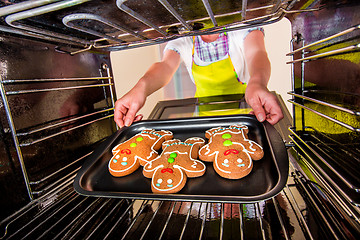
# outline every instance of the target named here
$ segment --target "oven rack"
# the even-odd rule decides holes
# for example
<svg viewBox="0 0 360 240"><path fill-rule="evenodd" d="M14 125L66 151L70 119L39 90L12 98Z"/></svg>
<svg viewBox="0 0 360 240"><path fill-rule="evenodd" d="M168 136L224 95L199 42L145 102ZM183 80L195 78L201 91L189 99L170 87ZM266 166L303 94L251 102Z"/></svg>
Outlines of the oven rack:
<svg viewBox="0 0 360 240"><path fill-rule="evenodd" d="M333 141L333 145L328 146L324 141L320 140L320 134L316 135L315 133L307 132L295 132L294 129L290 129L292 136L289 136L298 148L301 149L312 164L312 168L316 169L317 175L322 176L322 180L323 184L328 186L329 192L333 192L337 202L344 202L343 206L348 205L352 207L356 206L353 211L357 211L357 214L349 214L355 216L360 213L359 202L358 171L358 169L353 166L357 166L360 160L359 157L359 153L352 149L358 144L354 143L353 146L347 146ZM339 147L338 151L333 149ZM319 148L325 148L321 150L321 152Z"/></svg>
<svg viewBox="0 0 360 240"><path fill-rule="evenodd" d="M34 151L39 144L48 141L57 141L55 139L98 122L112 120L114 108L114 96L112 79L108 66L105 64L100 67L106 72L106 76L92 77L64 78L34 79L18 79L14 80L10 79L0 81L0 90L2 99L4 103L4 107L9 125L7 131L11 133L16 153L30 200L40 196L45 193L71 175L76 173L80 168L84 158L91 154L90 150L79 151L79 155L74 155L72 160L66 164L53 169L45 169L45 173L37 174L30 176L28 165L32 165L26 163L27 157L23 150L30 147ZM34 95L41 93L55 92L57 93L65 91L90 89L88 88L99 88L103 95L102 97L105 102L106 107L94 109L95 110L63 118L50 120L50 121L32 125L24 128L19 128L13 116L14 111L11 107L9 102L11 97L25 95ZM67 85L58 87L54 86L46 87L48 84L53 85L58 83ZM94 146L105 139L105 137L93 143Z"/></svg>
<svg viewBox="0 0 360 240"><path fill-rule="evenodd" d="M326 119L354 132L360 132L360 128L359 124L356 123L356 121L352 121L352 123L348 123L343 120L339 120L335 118L316 110L312 107L305 106L306 101L310 102L327 107L332 109L341 111L352 116L350 119L355 119L359 117L360 116L360 112L356 109L344 108L346 107L341 106L328 102L306 96L305 97L305 94L310 91L303 91L304 95L295 93L293 92L288 92L288 94L292 96L303 100L302 102L298 102L294 100L288 100L288 103L289 102L296 106L300 107L300 108L311 112ZM354 95L354 99L356 98L360 100L360 96L358 96ZM324 91L316 91L319 93L324 93ZM336 93L339 95L343 95L343 93ZM311 92L315 93L317 92L313 91ZM346 94L349 96L352 94Z"/></svg>
<svg viewBox="0 0 360 240"><path fill-rule="evenodd" d="M290 239L294 236L304 239L322 239L343 238L344 233L334 225L320 200L311 192L316 191L316 187L291 166L291 172L288 184L280 194L268 200L254 203L240 203L236 204L224 203L156 201L89 197L78 195L73 189L72 185L74 174L50 192L29 204L0 223L0 239L100 239L153 239L240 239ZM315 224L328 229L321 232L313 231ZM331 238L328 234L335 234Z"/></svg>
<svg viewBox="0 0 360 240"><path fill-rule="evenodd" d="M314 9L292 10L297 0L288 1L280 0L269 0L261 4L243 0L240 9L232 7L215 11L214 3L207 0L202 0L199 7L206 9L207 16L201 16L200 12L195 14L198 18L184 19L184 15L188 17L194 15L192 12L184 12L186 3L178 2L175 7L165 0L155 0L147 5L136 1L118 0L114 4L113 8L119 10L121 14L126 15L125 19L132 25L128 26L124 22L98 15L98 8L92 9L91 0L38 0L34 1L27 1L0 8L0 15L7 25L0 25L0 30L9 33L38 39L38 40L54 42L64 44L63 51L75 54L93 49L101 49L113 51L162 43L178 37L212 33L224 31L224 27L228 27L232 30L241 29L273 23L282 19L285 14L319 10L319 8ZM37 22L31 21L45 15L54 12L62 12L60 24L65 28L64 32L38 27ZM152 18L157 18L148 13L156 10L149 7L154 4L158 5L162 15L166 14L168 19L173 19L167 24L154 22ZM198 30L197 23L206 21L209 26ZM141 6L149 11L139 13L132 6ZM80 5L89 11L76 12ZM79 33L85 34L86 37L81 37ZM105 33L98 29L107 29ZM65 50L69 46L74 46L69 50ZM66 30L74 30L76 34ZM72 12L66 15L66 11ZM231 3L237 6L238 3ZM236 19L233 23L232 18Z"/></svg>
<svg viewBox="0 0 360 240"><path fill-rule="evenodd" d="M292 65L292 91L287 93L293 97L288 101L293 104L293 127L289 128L291 139L298 156L297 163L297 169L301 169L303 174L327 196L328 211L333 209L340 214L342 219L347 219L353 229L360 229L360 223L359 172L357 167L360 161L359 143L360 121L360 112L356 104L360 102L360 96L346 91L324 89L309 81L306 69L311 63L331 59L346 59L360 50L360 45L358 40L360 25L356 25L343 31L305 45L306 39L299 35L295 36L291 41L291 51L287 56L292 56L292 60L287 63ZM299 76L295 75L296 67ZM295 45L299 46L296 50Z"/></svg>
<svg viewBox="0 0 360 240"><path fill-rule="evenodd" d="M334 92L318 90L317 91L311 90L311 87L306 87L305 76L305 71L306 63L324 58L333 57L339 55L357 52L360 50L360 43L354 43L354 38L359 35L360 25L356 25L345 30L322 39L305 45L305 39L300 36L296 36L291 41L291 52L286 55L288 56L292 56L292 61L286 63L292 65L292 91L287 93L294 98L287 101L302 109L301 118L302 127L297 127L295 107L293 114L294 118L293 127L300 129L305 129L304 109L337 124L349 130L357 133L360 132L360 127L357 120L360 115L359 109L355 109L356 104L353 104L352 107L339 106L338 104L318 99L320 96L328 94L339 95L337 96L344 95L350 96L358 102L360 99L360 95L352 94L345 92ZM337 119L314 109L314 107L306 106L305 102L310 102L315 104L315 107L319 105L328 108L341 111L352 116L355 120L350 124L342 120ZM296 63L300 64L300 86L295 86L295 80L296 78L294 69ZM346 44L347 46L331 51L331 47L339 43ZM302 43L301 47L294 49L295 43ZM314 97L307 96L310 92Z"/></svg>

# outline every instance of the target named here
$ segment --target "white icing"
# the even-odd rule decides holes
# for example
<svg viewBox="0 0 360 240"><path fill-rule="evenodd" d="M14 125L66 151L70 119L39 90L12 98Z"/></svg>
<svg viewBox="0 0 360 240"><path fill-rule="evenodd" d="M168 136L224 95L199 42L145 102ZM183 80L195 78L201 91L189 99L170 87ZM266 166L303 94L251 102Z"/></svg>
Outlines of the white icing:
<svg viewBox="0 0 360 240"><path fill-rule="evenodd" d="M184 176L184 175L181 169L179 169L177 165L174 165L173 167L178 169L181 174L181 176L180 180L178 184L170 188L164 189L162 189L156 186L156 184L154 182L154 177L152 180L152 187L157 190L163 192L172 190L176 188L183 182ZM155 172L154 174L155 176L156 172L160 169L157 167Z"/></svg>
<svg viewBox="0 0 360 240"><path fill-rule="evenodd" d="M248 167L249 168L253 167L252 166L252 160L250 154L254 154L256 150L253 146L257 146L261 149L263 149L262 146L255 142L247 138L245 138L245 134L244 130L248 129L248 127L244 125L233 125L227 128L223 127L219 127L211 129L206 131L210 136L209 143L204 146L199 150L204 151L206 152L202 155L209 156L209 157L215 155L214 165L221 171L228 174L232 172L224 170L219 166L218 159L218 157L219 151L215 151L211 153L210 145L212 144L213 138L217 135L221 134L222 135L226 133L235 134L235 135L242 134L242 136L243 140L250 144L249 148L250 150L246 149L244 145L239 142L233 142L234 145L239 145L242 147L242 151L249 157L250 163ZM227 162L225 158L224 163L220 164L226 166L228 162ZM243 161L240 158L241 162Z"/></svg>
<svg viewBox="0 0 360 240"><path fill-rule="evenodd" d="M227 173L225 174L230 174L231 172L232 171L227 171L221 168L218 163L218 157L219 151L215 151L214 154L215 152L215 159L214 163L216 166L216 168L222 172Z"/></svg>
<svg viewBox="0 0 360 240"><path fill-rule="evenodd" d="M125 169L121 170L115 170L111 168L111 162L113 159L112 157L111 160L109 162L108 167L111 171L116 172L124 172L130 169L136 164L136 159L133 163L133 164Z"/></svg>
<svg viewBox="0 0 360 240"><path fill-rule="evenodd" d="M190 152L181 152L177 150L173 151L165 151L167 148L167 146L164 150L164 153L162 154L170 154L174 152L178 153L179 154L187 154L189 155L189 159L194 162L191 166L192 168L196 168L197 166L195 165L200 164L202 168L198 170L195 170L187 169L184 167L177 165L180 168L186 171L193 172L200 172L204 171L206 167L204 163L198 160L192 158L191 156L192 150L195 145L195 144L199 144L204 142L205 141L201 138L197 138L195 137L193 138L189 138L187 141L190 139L198 140L202 140L201 142L197 142L192 145L189 151Z"/></svg>
<svg viewBox="0 0 360 240"><path fill-rule="evenodd" d="M172 184L173 180L172 179L168 179L167 182L168 184Z"/></svg>
<svg viewBox="0 0 360 240"><path fill-rule="evenodd" d="M123 157L122 161L127 161L128 160L127 157Z"/></svg>
<svg viewBox="0 0 360 240"><path fill-rule="evenodd" d="M156 160L157 159L155 159L151 161L145 165L143 170L146 172L151 172L155 171L160 168L162 168L165 166L161 164L154 168L152 168L152 162Z"/></svg>
<svg viewBox="0 0 360 240"><path fill-rule="evenodd" d="M220 165L219 164L218 156L219 152L220 151L214 151L214 152L208 155L208 156L212 156L215 155L215 159L214 163L218 170L219 170L227 174L231 174L231 171L229 171L222 169ZM251 157L247 150L244 148L243 144L236 142L232 143L235 145L239 145L241 146L243 150L242 151L249 157L250 163L248 167L249 168L251 167L252 163ZM228 163L225 163L225 167L227 164ZM227 160L229 159L224 159ZM222 163L221 165L223 165Z"/></svg>
<svg viewBox="0 0 360 240"><path fill-rule="evenodd" d="M147 163L149 162L148 158L152 158L154 154L158 155L158 154L154 148L155 145L162 139L166 136L172 135L173 134L169 131L162 131L160 135L161 135L153 144L151 147L151 151L149 155L149 156L146 157L147 159L145 159L135 154L134 161L136 161L139 159ZM133 138L137 138L141 136L142 137L146 137L153 140L154 138L155 140L157 136L150 133L143 133L144 131L151 132L161 132L150 129L145 129L147 130L144 130L140 133L136 134ZM112 151L114 155L118 155L118 153L122 150L120 149L116 150L119 146L131 140L132 138L129 139L121 143L114 147ZM113 171L116 171L114 170L110 169ZM135 163L132 165L133 166Z"/></svg>
<svg viewBox="0 0 360 240"><path fill-rule="evenodd" d="M157 173L158 170L160 170L160 166L163 167L163 165L159 165L159 166L153 169L148 169L149 167L151 168L152 163L159 159L160 158L164 155L169 155L172 153L176 153L180 155L183 154L188 155L189 159L194 162L191 166L192 168L196 168L197 165L201 165L199 166L203 168L202 169L194 170L187 169L183 167L176 164L174 164L172 168L180 170L181 176L179 183L174 186L170 186L170 188L164 189L162 189L156 186L155 182L154 177L152 179L152 187L158 191L169 191L174 189L178 187L184 180L184 174L182 170L190 172L200 172L205 171L206 166L205 165L205 164L198 160L193 159L191 156L192 151L194 146L197 144L203 143L205 141L201 138L189 138L191 139L200 141L201 142L196 142L191 145L186 145L191 147L189 152L182 152L179 150L166 151L166 150L169 146L170 145L166 145L165 149L163 151L162 155L153 160L149 162L145 165L144 170L146 172L151 172L155 170L153 174L153 176ZM167 183L171 185L173 181L170 178ZM187 142L187 144L189 139L184 142Z"/></svg>

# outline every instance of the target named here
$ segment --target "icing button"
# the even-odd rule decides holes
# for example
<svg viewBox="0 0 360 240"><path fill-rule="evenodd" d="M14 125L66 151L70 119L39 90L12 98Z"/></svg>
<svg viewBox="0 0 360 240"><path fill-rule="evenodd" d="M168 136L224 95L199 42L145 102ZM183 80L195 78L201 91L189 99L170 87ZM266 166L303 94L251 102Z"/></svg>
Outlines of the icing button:
<svg viewBox="0 0 360 240"><path fill-rule="evenodd" d="M130 147L136 147L138 145L136 143L132 143L131 142Z"/></svg>
<svg viewBox="0 0 360 240"><path fill-rule="evenodd" d="M228 140L225 140L223 143L224 146L229 146L233 145L232 141Z"/></svg>
<svg viewBox="0 0 360 240"><path fill-rule="evenodd" d="M170 157L169 159L168 157L168 162L171 163L172 163L176 160L175 159Z"/></svg>
<svg viewBox="0 0 360 240"><path fill-rule="evenodd" d="M135 140L139 142L142 141L143 141L143 137L139 137Z"/></svg>
<svg viewBox="0 0 360 240"><path fill-rule="evenodd" d="M177 154L173 152L173 153L170 154L171 159L172 158L176 158L177 156Z"/></svg>
<svg viewBox="0 0 360 240"><path fill-rule="evenodd" d="M230 139L231 137L232 136L228 133L226 133L222 135L222 138L225 139Z"/></svg>

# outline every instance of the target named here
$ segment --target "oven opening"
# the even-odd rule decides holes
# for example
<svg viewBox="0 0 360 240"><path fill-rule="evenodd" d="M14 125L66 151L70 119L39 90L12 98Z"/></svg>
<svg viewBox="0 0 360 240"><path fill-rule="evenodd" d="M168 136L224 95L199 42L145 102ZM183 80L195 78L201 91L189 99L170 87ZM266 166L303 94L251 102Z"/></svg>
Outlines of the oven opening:
<svg viewBox="0 0 360 240"><path fill-rule="evenodd" d="M360 141L359 14L360 6L358 1L308 1L304 0L224 1L207 0L197 1L136 0L98 1L81 0L63 1L0 1L0 207L0 239L360 239L359 183ZM223 32L225 27L234 30L264 27L266 46L272 65L272 72L269 87L277 97L285 116L274 128L280 139L276 144L281 144L287 154L288 165L285 184L275 196L253 201L238 201L222 196L205 200L184 198L179 194L173 199L123 197L117 193L109 196L94 196L81 193L74 186L75 179L93 156L102 156L104 149L120 132L113 119L116 100L130 89L152 63L161 59L165 45L171 40L201 34ZM195 89L185 65L181 65L168 85L150 97L141 112L147 120L162 123L180 119L191 121L201 119L200 109L205 109L213 116L226 113L227 119L239 115L227 114L236 108L238 114L247 119L250 108L242 95L225 95L206 98L194 98ZM97 185L83 177L81 182L89 191L96 192ZM191 125L186 135L193 130Z"/></svg>

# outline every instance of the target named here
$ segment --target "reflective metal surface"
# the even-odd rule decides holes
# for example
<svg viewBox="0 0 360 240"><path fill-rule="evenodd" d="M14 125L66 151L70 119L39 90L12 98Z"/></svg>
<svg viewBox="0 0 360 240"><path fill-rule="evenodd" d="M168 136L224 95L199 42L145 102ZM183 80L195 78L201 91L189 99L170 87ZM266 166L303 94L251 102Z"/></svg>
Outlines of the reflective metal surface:
<svg viewBox="0 0 360 240"><path fill-rule="evenodd" d="M0 220L0 238L24 239L146 239L151 238L174 239L360 239L359 181L358 177L360 126L359 114L360 74L359 36L360 9L359 0L241 1L177 1L149 0L89 1L67 0L4 1L0 2L0 68L2 100L0 106L1 115L0 168ZM120 50L168 41L176 37L222 31L223 27L246 28L275 22L284 17L288 17L292 24L291 57L293 88L291 93L294 119L290 138L286 128L291 124L288 115L276 127L289 147L291 165L288 183L282 192L272 199L249 204L205 203L139 200L122 200L77 196L72 187L73 178L84 158L91 153L94 146L115 131L112 114L114 99L109 53L96 50ZM240 107L245 111L250 111L240 97L235 99L218 99L212 102L189 99L159 104L164 108L154 108L152 118L187 117L202 113L221 114L223 109L232 110Z"/></svg>
<svg viewBox="0 0 360 240"><path fill-rule="evenodd" d="M146 1L134 0L102 0L100 5L98 1L84 0L52 0L38 0L34 1L0 1L0 30L5 33L24 36L58 44L64 49L74 54L92 49L119 50L165 42L174 38L198 34L204 34L219 31L224 31L224 27L235 29L245 28L262 24L269 24L281 20L287 13L291 12L296 1L267 0L259 1L216 1L212 0L194 1L182 1L150 0Z"/></svg>
<svg viewBox="0 0 360 240"><path fill-rule="evenodd" d="M26 203L39 197L51 189L77 170L81 165L84 157L91 152L95 144L113 133L116 129L112 119L114 99L112 78L108 53L85 53L74 56L56 51L54 45L10 37L1 38L0 54L1 92L2 99L0 107L1 115L1 141L3 145L1 157L0 183L2 187L1 200L1 218L5 217ZM15 184L9 185L9 181Z"/></svg>

